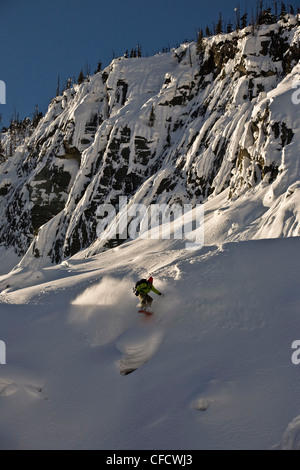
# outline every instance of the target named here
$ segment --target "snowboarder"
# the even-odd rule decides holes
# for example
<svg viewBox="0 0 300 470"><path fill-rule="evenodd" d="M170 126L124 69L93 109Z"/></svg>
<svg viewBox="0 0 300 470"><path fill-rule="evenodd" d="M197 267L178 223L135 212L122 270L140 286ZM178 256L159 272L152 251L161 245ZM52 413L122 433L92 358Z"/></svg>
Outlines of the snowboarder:
<svg viewBox="0 0 300 470"><path fill-rule="evenodd" d="M144 279L142 279L136 283L134 290L135 295L138 296L141 301L141 307L145 309L151 307L153 301L152 297L148 295L151 290L159 296L164 295L156 289L153 285L153 278L151 277L150 276L148 280Z"/></svg>

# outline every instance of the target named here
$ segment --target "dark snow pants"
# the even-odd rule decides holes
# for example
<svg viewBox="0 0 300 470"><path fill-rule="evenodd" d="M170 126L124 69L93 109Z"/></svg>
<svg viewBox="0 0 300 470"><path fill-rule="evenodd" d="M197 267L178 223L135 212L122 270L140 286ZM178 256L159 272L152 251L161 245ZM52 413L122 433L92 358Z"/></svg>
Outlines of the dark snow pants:
<svg viewBox="0 0 300 470"><path fill-rule="evenodd" d="M141 306L144 307L150 307L153 301L153 299L147 294L143 294L145 293L140 292L138 296L141 301Z"/></svg>

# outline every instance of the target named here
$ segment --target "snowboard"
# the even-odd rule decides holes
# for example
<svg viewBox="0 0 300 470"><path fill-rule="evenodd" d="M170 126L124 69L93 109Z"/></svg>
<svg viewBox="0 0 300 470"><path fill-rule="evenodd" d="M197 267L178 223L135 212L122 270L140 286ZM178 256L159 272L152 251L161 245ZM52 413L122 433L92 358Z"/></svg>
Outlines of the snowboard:
<svg viewBox="0 0 300 470"><path fill-rule="evenodd" d="M144 314L148 316L152 316L153 314L153 312L151 312L145 309L141 309L137 312Z"/></svg>

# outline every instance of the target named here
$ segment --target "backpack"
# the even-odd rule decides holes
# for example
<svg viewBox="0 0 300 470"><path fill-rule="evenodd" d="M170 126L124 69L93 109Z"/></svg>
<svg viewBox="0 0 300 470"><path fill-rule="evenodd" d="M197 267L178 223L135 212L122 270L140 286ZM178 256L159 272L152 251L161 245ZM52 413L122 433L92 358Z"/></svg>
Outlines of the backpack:
<svg viewBox="0 0 300 470"><path fill-rule="evenodd" d="M137 287L142 284L148 284L148 281L145 279L140 279L142 280L138 281L133 289L134 294L137 296L138 296L138 294Z"/></svg>

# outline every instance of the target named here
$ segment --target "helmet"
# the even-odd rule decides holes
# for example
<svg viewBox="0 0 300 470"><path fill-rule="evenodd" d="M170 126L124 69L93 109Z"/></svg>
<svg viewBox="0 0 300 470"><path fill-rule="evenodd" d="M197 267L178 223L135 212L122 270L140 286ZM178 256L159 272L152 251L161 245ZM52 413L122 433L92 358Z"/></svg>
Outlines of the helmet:
<svg viewBox="0 0 300 470"><path fill-rule="evenodd" d="M153 284L153 277L149 277L148 282L152 284Z"/></svg>

